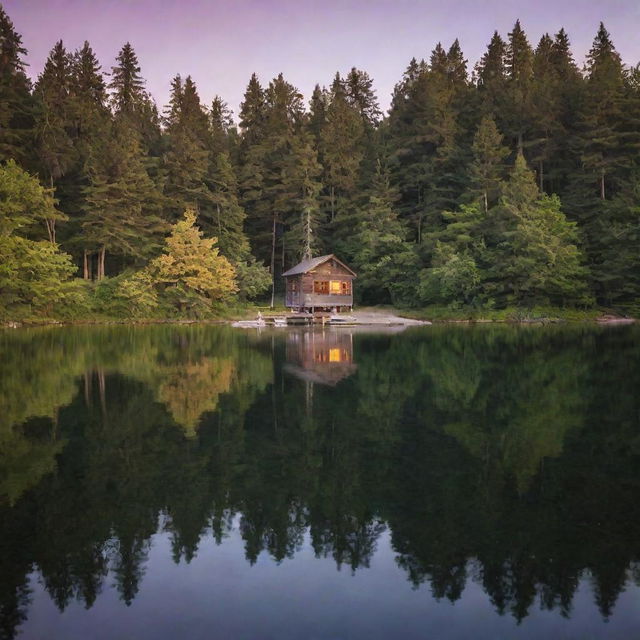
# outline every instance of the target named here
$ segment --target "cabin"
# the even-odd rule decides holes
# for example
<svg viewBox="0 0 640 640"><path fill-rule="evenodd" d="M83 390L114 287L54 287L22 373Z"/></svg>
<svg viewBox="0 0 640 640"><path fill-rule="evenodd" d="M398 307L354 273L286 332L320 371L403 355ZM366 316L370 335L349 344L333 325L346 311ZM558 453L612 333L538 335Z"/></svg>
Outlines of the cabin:
<svg viewBox="0 0 640 640"><path fill-rule="evenodd" d="M282 274L286 281L285 300L285 306L293 311L305 311L309 312L322 311L350 311L353 306L353 281L357 276L350 268L332 254L322 256L305 260Z"/></svg>

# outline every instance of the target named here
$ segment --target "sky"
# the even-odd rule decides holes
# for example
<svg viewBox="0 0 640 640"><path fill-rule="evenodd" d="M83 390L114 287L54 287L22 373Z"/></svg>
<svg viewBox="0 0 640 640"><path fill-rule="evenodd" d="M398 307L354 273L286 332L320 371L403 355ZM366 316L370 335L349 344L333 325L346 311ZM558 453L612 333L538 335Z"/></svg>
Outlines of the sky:
<svg viewBox="0 0 640 640"><path fill-rule="evenodd" d="M35 80L55 42L61 38L69 51L77 49L88 39L106 72L110 70L122 45L129 40L136 51L147 88L161 108L168 102L171 78L177 74L193 76L204 105L220 94L236 115L251 73L256 72L263 86L280 72L309 99L315 84L329 86L337 70L344 74L353 66L370 73L382 108L388 108L392 91L412 57L427 58L438 41L447 49L457 36L471 69L484 52L495 29L505 38L518 18L533 47L544 32L555 33L563 26L569 34L576 62L582 64L602 19L624 63L636 65L640 60L640 0L343 0L0 0L27 48L30 74Z"/></svg>

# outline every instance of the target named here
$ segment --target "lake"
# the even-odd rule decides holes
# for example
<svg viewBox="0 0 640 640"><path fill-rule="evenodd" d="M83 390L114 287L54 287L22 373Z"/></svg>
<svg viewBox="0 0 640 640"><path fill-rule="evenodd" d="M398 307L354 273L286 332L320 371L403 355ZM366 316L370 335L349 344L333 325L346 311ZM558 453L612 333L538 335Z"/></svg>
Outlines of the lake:
<svg viewBox="0 0 640 640"><path fill-rule="evenodd" d="M583 326L434 326L384 332L359 328L239 330L228 327L159 325L5 330L0 333L0 639L188 639L517 638L631 638L640 633L640 328Z"/></svg>

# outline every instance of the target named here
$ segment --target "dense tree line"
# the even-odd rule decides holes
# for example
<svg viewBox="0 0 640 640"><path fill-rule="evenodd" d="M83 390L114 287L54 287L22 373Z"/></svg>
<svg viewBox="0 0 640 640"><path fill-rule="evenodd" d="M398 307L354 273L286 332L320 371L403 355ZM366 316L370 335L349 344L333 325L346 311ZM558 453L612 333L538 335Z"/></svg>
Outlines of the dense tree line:
<svg viewBox="0 0 640 640"><path fill-rule="evenodd" d="M88 44L71 53L58 41L34 84L25 75L24 47L8 16L0 9L0 159L4 181L27 181L18 168L38 179L47 210L27 198L21 213L7 204L14 197L4 192L0 206L1 219L24 214L24 224L0 235L3 262L11 272L20 271L22 257L15 245L33 241L33 260L75 264L78 277L99 283L76 288L76 292L100 290L100 281L116 279L108 291L145 289L136 275L161 253L165 236L187 209L195 211L193 222L230 263L226 288L245 298L263 294L271 282L280 287L279 274L305 256L334 251L360 274L357 292L361 302L488 307L595 304L633 312L640 298L640 163L640 69L625 67L602 23L581 70L575 63L564 28L532 46L518 21L505 39L495 31L481 60L470 69L457 40L447 49L438 43L427 60L412 60L394 90L388 114L382 115L370 75L354 67L345 76L337 73L328 88L316 85L307 107L301 93L280 74L266 85L252 74L235 124L227 104L219 97L204 106L191 76L172 78L170 102L161 114L147 90L133 46L125 43L107 75ZM13 290L0 283L0 297L20 302L32 295L28 288ZM205 306L216 298L201 292ZM179 311L193 308L184 298Z"/></svg>

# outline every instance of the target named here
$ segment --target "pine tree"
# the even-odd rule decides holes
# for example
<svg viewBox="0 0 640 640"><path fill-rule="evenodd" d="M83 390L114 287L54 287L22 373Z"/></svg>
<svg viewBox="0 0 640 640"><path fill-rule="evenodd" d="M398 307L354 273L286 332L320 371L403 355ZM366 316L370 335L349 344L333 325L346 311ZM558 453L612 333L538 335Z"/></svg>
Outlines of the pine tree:
<svg viewBox="0 0 640 640"><path fill-rule="evenodd" d="M210 149L211 145L207 115L201 105L195 84L189 76L183 81L179 75L172 80L172 94L165 121L166 128L167 150L164 160L164 170L166 174L165 195L168 199L170 211L174 217L186 208L192 208L197 211L202 224L209 224L213 215L213 201L211 192L207 184L210 167Z"/></svg>
<svg viewBox="0 0 640 640"><path fill-rule="evenodd" d="M394 204L397 196L391 186L388 170L378 161L373 183L366 203L359 212L353 235L344 239L338 247L339 252L352 262L358 275L358 294L364 303L406 303L414 297L413 293L414 279L417 273L417 257L411 245L406 242L406 229L398 217Z"/></svg>
<svg viewBox="0 0 640 640"><path fill-rule="evenodd" d="M400 190L401 196L400 209L402 216L415 225L415 236L420 244L425 233L430 233L442 224L441 211L453 208L466 186L466 172L460 169L467 163L461 144L465 134L462 114L462 98L468 90L465 63L458 46L452 46L449 55L439 43L432 53L428 67L420 68L408 87L407 98L395 109L391 110L389 122L389 142L394 179Z"/></svg>
<svg viewBox="0 0 640 640"><path fill-rule="evenodd" d="M242 202L247 213L247 230L255 254L258 260L270 265L270 270L275 284L279 261L281 271L286 261L286 226L291 212L295 210L295 205L290 196L290 185L285 176L290 163L295 137L304 125L304 116L302 96L281 74L269 83L265 95L264 119L260 142L249 146L245 155L245 165L241 177Z"/></svg>
<svg viewBox="0 0 640 640"><path fill-rule="evenodd" d="M53 49L35 86L34 93L36 97L36 112L35 127L37 142L37 152L41 175L52 190L57 185L57 181L69 171L76 161L76 151L74 147L73 105L71 93L72 77L72 58L66 51L61 40ZM53 225L49 230L49 238L55 243L56 229Z"/></svg>
<svg viewBox="0 0 640 640"><path fill-rule="evenodd" d="M577 246L578 238L575 223L569 222L562 213L559 198L541 194L535 182L534 174L528 168L523 156L519 153L510 177L504 188L500 203L490 211L487 236L490 263L487 286L487 291L503 303L532 305L537 303L562 305L575 303L590 304L586 284L587 271L582 265L582 255Z"/></svg>
<svg viewBox="0 0 640 640"><path fill-rule="evenodd" d="M256 297L268 289L272 280L268 271L251 254L249 242L243 228L246 214L239 202L237 178L228 153L221 153L216 156L210 177L215 213L215 221L210 225L209 233L218 237L218 245L223 256L229 259L235 270L239 296L243 299Z"/></svg>
<svg viewBox="0 0 640 640"><path fill-rule="evenodd" d="M322 132L326 124L328 107L330 100L329 94L325 88L321 88L316 84L309 104L310 110L307 124L307 128L314 138L314 146L319 150Z"/></svg>
<svg viewBox="0 0 640 640"><path fill-rule="evenodd" d="M225 101L219 96L215 96L213 100L208 114L210 133L210 149L211 157L215 158L218 154L231 152L230 136L230 132L234 125L232 116L232 112Z"/></svg>
<svg viewBox="0 0 640 640"><path fill-rule="evenodd" d="M287 236L287 241L295 261L311 258L321 253L324 243L324 233L319 199L321 187L320 178L322 169L317 159L317 155L313 147L311 135L305 132L301 132L293 138L291 152L283 177L283 181L292 206L286 221L289 229Z"/></svg>
<svg viewBox="0 0 640 640"><path fill-rule="evenodd" d="M501 36L495 31L484 55L476 66L475 73L477 80L477 84L483 110L485 114L502 114L504 109L506 92L507 76L506 64L507 46Z"/></svg>
<svg viewBox="0 0 640 640"><path fill-rule="evenodd" d="M266 106L265 93L255 73L251 77L244 95L244 100L240 106L239 123L242 134L242 144L245 151L251 146L260 142L262 137L266 114Z"/></svg>
<svg viewBox="0 0 640 640"><path fill-rule="evenodd" d="M517 147L521 152L524 148L524 139L531 129L532 113L533 52L518 19L509 35L509 39L505 57L506 87L507 91L506 96L507 101L503 128L505 133L513 138L517 143Z"/></svg>
<svg viewBox="0 0 640 640"><path fill-rule="evenodd" d="M85 42L82 48L73 54L71 62L71 73L69 95L70 136L74 149L74 162L56 182L56 197L59 201L61 209L69 216L69 220L60 230L61 245L83 263L87 263L86 244L83 237L82 220L88 209L86 198L86 190L90 183L89 160L92 155L100 154L102 149L108 148L111 115L108 109L106 87L100 64L88 42Z"/></svg>
<svg viewBox="0 0 640 640"><path fill-rule="evenodd" d="M141 69L136 55L131 44L127 41L116 57L117 65L112 67L109 87L112 91L112 101L114 112L118 117L128 118L133 122L142 102L145 98L144 81L141 76Z"/></svg>
<svg viewBox="0 0 640 640"><path fill-rule="evenodd" d="M365 126L365 130L372 130L376 128L382 115L373 86L373 81L366 72L356 69L354 66L347 75L344 85L347 101L360 115Z"/></svg>
<svg viewBox="0 0 640 640"><path fill-rule="evenodd" d="M347 225L349 213L358 184L363 153L364 125L359 113L349 104L343 81L337 73L331 87L330 103L326 111L326 124L321 134L319 146L320 154L323 159L324 173L322 181L325 187L325 195L329 218L332 223L338 218Z"/></svg>
<svg viewBox="0 0 640 640"><path fill-rule="evenodd" d="M31 95L31 84L26 75L24 57L28 51L22 46L21 36L15 31L11 21L0 5L0 163L12 158L27 167L31 162L29 141L32 135L33 125L33 101Z"/></svg>
<svg viewBox="0 0 640 640"><path fill-rule="evenodd" d="M473 161L470 167L472 185L471 193L481 197L485 214L497 200L504 171L504 161L509 153L508 149L502 145L503 137L498 130L492 117L484 116L475 134L472 147L473 155Z"/></svg>
<svg viewBox="0 0 640 640"><path fill-rule="evenodd" d="M88 250L98 252L96 276L99 280L107 274L105 266L107 253L139 262L153 254L159 245L160 235L166 227L159 217L161 203L160 196L145 168L139 142L125 120L112 126L109 146L90 158L91 184L86 188L87 210L82 222L83 239ZM84 275L86 279L90 276L89 253L85 250Z"/></svg>

